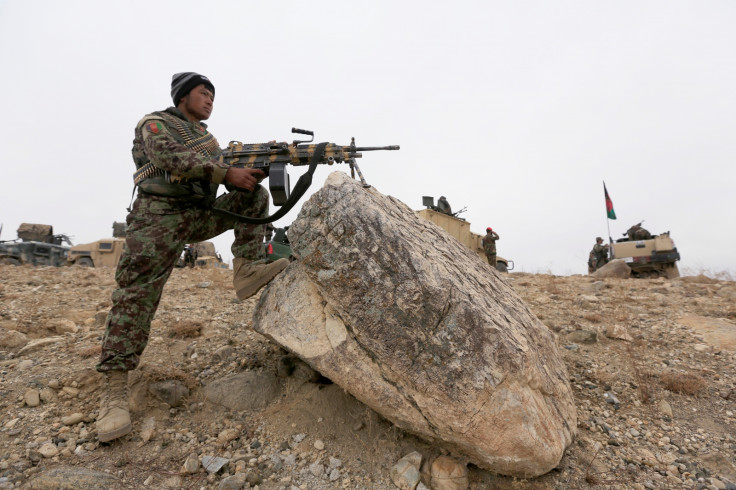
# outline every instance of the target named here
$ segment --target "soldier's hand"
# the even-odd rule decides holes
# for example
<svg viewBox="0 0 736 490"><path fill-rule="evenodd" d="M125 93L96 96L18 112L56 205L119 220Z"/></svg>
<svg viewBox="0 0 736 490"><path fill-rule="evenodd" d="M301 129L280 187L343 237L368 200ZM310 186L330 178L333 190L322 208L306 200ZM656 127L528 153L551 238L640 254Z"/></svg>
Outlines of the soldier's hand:
<svg viewBox="0 0 736 490"><path fill-rule="evenodd" d="M246 168L231 167L227 170L224 181L236 187L246 189L250 191L254 190L255 186L263 180L266 176L264 172L260 169Z"/></svg>

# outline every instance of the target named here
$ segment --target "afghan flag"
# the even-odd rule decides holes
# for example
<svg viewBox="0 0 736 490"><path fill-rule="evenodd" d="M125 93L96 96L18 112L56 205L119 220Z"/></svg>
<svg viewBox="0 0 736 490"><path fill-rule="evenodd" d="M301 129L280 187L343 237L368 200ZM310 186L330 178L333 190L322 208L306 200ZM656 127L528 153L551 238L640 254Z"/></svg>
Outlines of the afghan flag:
<svg viewBox="0 0 736 490"><path fill-rule="evenodd" d="M612 201L608 193L604 181L604 190L605 200L607 215L608 219L617 219L616 215L614 210Z"/></svg>

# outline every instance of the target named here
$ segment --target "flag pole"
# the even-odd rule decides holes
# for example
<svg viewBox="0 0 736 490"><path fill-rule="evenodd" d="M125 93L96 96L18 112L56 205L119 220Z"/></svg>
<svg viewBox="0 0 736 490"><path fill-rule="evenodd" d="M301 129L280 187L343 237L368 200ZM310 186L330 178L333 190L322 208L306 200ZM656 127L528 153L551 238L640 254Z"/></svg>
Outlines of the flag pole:
<svg viewBox="0 0 736 490"><path fill-rule="evenodd" d="M607 228L609 240L609 244L612 244L612 237L610 231L610 219L608 215L608 211L607 209L606 216ZM603 181L604 189L604 194L607 195L607 190L605 185L605 181Z"/></svg>

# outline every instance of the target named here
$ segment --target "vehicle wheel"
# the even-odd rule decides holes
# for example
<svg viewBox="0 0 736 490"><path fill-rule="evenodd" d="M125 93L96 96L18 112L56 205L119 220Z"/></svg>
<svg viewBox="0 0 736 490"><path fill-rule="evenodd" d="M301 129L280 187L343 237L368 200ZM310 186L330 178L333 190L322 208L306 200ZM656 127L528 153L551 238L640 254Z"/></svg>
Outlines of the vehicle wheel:
<svg viewBox="0 0 736 490"><path fill-rule="evenodd" d="M94 264L91 258L87 257L83 257L78 260L77 260L76 264L82 267L94 267Z"/></svg>
<svg viewBox="0 0 736 490"><path fill-rule="evenodd" d="M5 257L7 258L0 259L0 263L7 265L20 266L21 262L17 259L12 257Z"/></svg>
<svg viewBox="0 0 736 490"><path fill-rule="evenodd" d="M508 270L506 263L498 262L497 261L496 268L499 272L507 272Z"/></svg>

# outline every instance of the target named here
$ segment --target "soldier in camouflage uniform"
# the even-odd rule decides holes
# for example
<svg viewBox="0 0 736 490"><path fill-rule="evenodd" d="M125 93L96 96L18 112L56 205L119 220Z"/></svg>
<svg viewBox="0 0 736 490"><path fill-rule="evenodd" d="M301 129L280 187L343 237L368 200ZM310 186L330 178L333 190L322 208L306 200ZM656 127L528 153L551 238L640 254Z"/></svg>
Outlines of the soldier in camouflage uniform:
<svg viewBox="0 0 736 490"><path fill-rule="evenodd" d="M438 200L437 206L440 212L444 213L448 215L452 215L452 210L450 205L448 201L445 197L446 196L441 196Z"/></svg>
<svg viewBox="0 0 736 490"><path fill-rule="evenodd" d="M487 227L487 234L483 237L482 242L483 248L489 264L495 268L497 263L496 243L495 242L500 239L497 233L493 231L491 227Z"/></svg>
<svg viewBox="0 0 736 490"><path fill-rule="evenodd" d="M652 238L651 233L647 230L641 226L641 222L630 227L625 234L632 241L647 240Z"/></svg>
<svg viewBox="0 0 736 490"><path fill-rule="evenodd" d="M235 239L232 246L235 290L240 300L249 297L279 273L289 262L285 259L268 264L264 260L263 240L265 225L243 224L213 212L213 207L256 218L268 217L268 193L259 183L265 176L262 170L230 167L217 159L222 155L219 145L202 121L208 119L212 110L215 88L208 78L190 71L173 75L171 94L175 107L147 115L136 126L132 152L136 168L135 182L138 187L138 195L128 216L125 248L116 272L117 289L112 293L113 304L107 318L98 370L106 374L101 406L97 421L98 438L102 443L130 433L131 426L127 403L127 372L136 368L148 341L151 321L158 306L164 286L186 244L208 240L230 229L234 230ZM222 183L248 190L228 192L216 199L218 185Z"/></svg>
<svg viewBox="0 0 736 490"><path fill-rule="evenodd" d="M602 245L603 241L601 237L596 237L596 243L589 254L588 269L589 274L594 272L608 263L608 257L609 245Z"/></svg>

